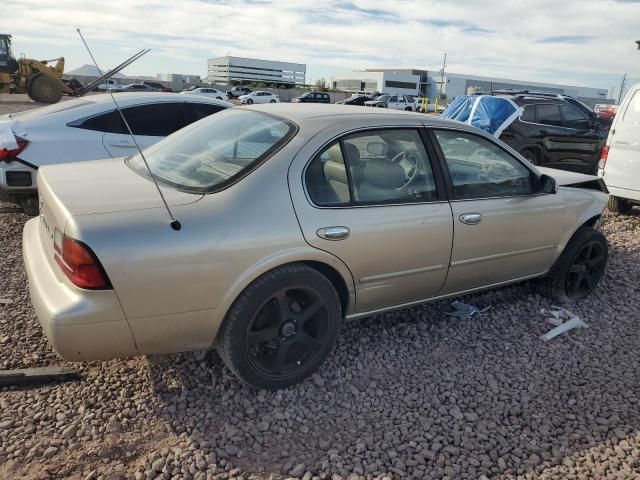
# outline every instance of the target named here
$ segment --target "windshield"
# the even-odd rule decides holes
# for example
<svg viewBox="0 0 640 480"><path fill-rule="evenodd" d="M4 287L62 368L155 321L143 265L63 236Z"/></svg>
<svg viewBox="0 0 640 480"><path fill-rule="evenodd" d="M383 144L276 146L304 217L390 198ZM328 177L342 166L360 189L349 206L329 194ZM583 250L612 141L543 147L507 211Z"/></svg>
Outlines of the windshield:
<svg viewBox="0 0 640 480"><path fill-rule="evenodd" d="M151 170L157 181L181 190L197 193L206 193L219 190L250 172L290 140L296 132L295 125L283 119L265 113L236 109L229 109L206 118L179 131L145 150L144 154ZM128 164L137 172L148 177L148 173L141 156L137 154L128 159Z"/></svg>
<svg viewBox="0 0 640 480"><path fill-rule="evenodd" d="M380 102L387 102L390 97L390 95L380 95L376 100Z"/></svg>

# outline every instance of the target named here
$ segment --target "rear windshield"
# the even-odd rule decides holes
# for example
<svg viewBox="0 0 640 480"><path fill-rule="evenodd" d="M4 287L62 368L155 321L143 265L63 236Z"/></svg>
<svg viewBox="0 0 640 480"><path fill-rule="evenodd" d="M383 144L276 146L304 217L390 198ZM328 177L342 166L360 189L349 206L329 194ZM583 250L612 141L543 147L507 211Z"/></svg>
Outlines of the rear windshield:
<svg viewBox="0 0 640 480"><path fill-rule="evenodd" d="M289 141L298 129L294 124L283 119L260 112L237 109L228 109L197 122L171 135L145 150L144 154L151 170L157 181L180 190L197 193L207 193L219 190L236 181L251 171ZM130 167L139 173L148 177L148 172L141 156L137 154L127 160Z"/></svg>

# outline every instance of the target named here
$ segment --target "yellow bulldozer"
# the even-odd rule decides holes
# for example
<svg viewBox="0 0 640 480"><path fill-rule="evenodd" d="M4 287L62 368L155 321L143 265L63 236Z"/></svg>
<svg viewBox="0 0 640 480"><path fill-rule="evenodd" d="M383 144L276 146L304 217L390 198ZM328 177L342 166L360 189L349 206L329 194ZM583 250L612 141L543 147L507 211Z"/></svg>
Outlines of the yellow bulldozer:
<svg viewBox="0 0 640 480"><path fill-rule="evenodd" d="M92 90L106 79L114 75L150 50L142 50L118 66L88 85L84 86L76 79L63 79L65 61L63 57L51 60L37 60L22 58L16 59L11 53L11 35L5 34L0 34L0 93L27 93L32 100L43 103L56 103L62 98L63 94L74 96L81 96ZM55 66L49 64L55 61Z"/></svg>

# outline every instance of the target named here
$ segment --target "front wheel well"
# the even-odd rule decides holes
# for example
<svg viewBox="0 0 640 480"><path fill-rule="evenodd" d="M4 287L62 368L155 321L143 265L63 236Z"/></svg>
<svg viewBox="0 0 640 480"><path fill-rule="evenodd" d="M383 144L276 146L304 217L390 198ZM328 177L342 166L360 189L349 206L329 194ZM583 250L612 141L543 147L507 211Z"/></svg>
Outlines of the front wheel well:
<svg viewBox="0 0 640 480"><path fill-rule="evenodd" d="M590 218L581 225L586 226L593 228L595 228L598 224L601 219L601 215L599 214Z"/></svg>
<svg viewBox="0 0 640 480"><path fill-rule="evenodd" d="M340 299L343 315L346 315L347 309L349 305L349 290L345 280L339 272L328 264L317 261L303 261L303 263L319 272L327 278L333 285L337 292Z"/></svg>

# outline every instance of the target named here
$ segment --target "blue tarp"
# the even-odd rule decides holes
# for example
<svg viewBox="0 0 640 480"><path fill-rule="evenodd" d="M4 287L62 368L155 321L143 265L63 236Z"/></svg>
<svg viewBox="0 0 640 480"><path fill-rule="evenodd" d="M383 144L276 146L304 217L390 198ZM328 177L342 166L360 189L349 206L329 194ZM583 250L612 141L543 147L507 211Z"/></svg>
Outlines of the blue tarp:
<svg viewBox="0 0 640 480"><path fill-rule="evenodd" d="M522 109L511 100L504 97L498 97L486 95L463 95L456 97L453 101L441 115L442 117L455 120L475 126L497 137L521 114Z"/></svg>

